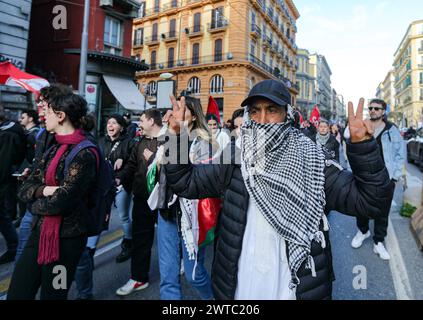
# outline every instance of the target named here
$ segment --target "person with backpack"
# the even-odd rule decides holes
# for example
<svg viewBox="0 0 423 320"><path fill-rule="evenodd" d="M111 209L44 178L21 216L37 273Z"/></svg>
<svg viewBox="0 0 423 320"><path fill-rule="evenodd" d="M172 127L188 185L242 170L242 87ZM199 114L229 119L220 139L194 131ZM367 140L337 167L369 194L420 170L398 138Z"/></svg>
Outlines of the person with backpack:
<svg viewBox="0 0 423 320"><path fill-rule="evenodd" d="M93 206L91 194L95 191L99 153L94 147L80 149L69 164L67 158L80 144L86 140L83 130L90 131L87 127L87 103L83 98L75 94L68 94L55 97L50 102L45 113L45 120L46 130L55 134L56 143L45 152L36 170L33 171L20 190L18 195L21 200L30 204L31 211L35 216L34 226L22 255L16 264L12 277L7 297L8 300L33 300L41 287L40 299L45 300L60 300L67 299L67 295L82 253L86 247L90 217L89 208ZM59 285L54 280L59 273L65 273L64 282Z"/></svg>
<svg viewBox="0 0 423 320"><path fill-rule="evenodd" d="M136 141L127 134L126 127L126 121L120 114L113 114L108 118L107 125L107 134L100 143L101 148L105 157L106 161L109 161L116 174L123 169L128 161ZM116 196L115 203L121 221L124 234L121 246L121 251L116 258L116 263L121 263L127 260L131 257L132 247L132 222L130 212L132 205L131 196L132 188L131 184L123 183L123 184Z"/></svg>

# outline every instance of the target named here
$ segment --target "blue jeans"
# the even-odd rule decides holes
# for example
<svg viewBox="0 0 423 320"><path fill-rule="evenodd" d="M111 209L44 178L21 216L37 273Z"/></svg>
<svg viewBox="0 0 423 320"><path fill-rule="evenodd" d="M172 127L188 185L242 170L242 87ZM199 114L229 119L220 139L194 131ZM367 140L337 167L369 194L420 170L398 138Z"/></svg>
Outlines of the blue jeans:
<svg viewBox="0 0 423 320"><path fill-rule="evenodd" d="M32 223L34 217L32 213L27 210L25 213L24 217L22 219L19 230L19 243L17 249L15 260L15 264L17 262L21 255L25 247L31 233L31 229Z"/></svg>
<svg viewBox="0 0 423 320"><path fill-rule="evenodd" d="M197 263L195 276L195 280L191 279L195 262L194 260L190 260L183 240L178 231L176 223L172 221L165 221L159 213L158 218L157 237L160 275L160 296L162 300L182 300L180 277L180 264L181 258L180 254L182 245L182 253L186 279L197 291L201 299L205 300L209 300L213 299L213 295L210 278L204 266L205 254L205 248L199 250L197 258Z"/></svg>
<svg viewBox="0 0 423 320"><path fill-rule="evenodd" d="M95 250L97 244L100 236L94 236L88 238L86 247L82 254L78 265L76 269L75 276L75 281L78 293L78 299L87 299L92 298L93 294L93 274L94 266L93 259L90 254L90 249Z"/></svg>
<svg viewBox="0 0 423 320"><path fill-rule="evenodd" d="M4 197L0 198L0 233L2 234L6 241L7 247L7 249L11 251L15 251L17 249L18 243L18 236L15 227L14 227L12 219L7 212L6 205L6 200Z"/></svg>
<svg viewBox="0 0 423 320"><path fill-rule="evenodd" d="M122 189L116 196L115 201L118 213L121 220L123 230L125 239L132 239L132 223L130 213L131 215L131 208L133 204L133 202L129 193L122 188Z"/></svg>

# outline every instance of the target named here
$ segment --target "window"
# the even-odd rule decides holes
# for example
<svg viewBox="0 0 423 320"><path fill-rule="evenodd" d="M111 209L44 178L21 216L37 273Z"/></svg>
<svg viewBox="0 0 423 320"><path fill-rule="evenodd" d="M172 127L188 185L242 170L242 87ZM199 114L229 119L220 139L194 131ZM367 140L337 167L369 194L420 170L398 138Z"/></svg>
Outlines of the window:
<svg viewBox="0 0 423 320"><path fill-rule="evenodd" d="M143 28L139 28L135 30L135 31L134 45L142 45L143 43L143 33L144 29Z"/></svg>
<svg viewBox="0 0 423 320"><path fill-rule="evenodd" d="M171 38L176 37L176 19L172 19L170 20L169 29L169 37Z"/></svg>
<svg viewBox="0 0 423 320"><path fill-rule="evenodd" d="M420 73L420 82L418 83L423 84L423 73Z"/></svg>
<svg viewBox="0 0 423 320"><path fill-rule="evenodd" d="M146 2L141 2L137 17L140 18L145 17L146 9Z"/></svg>
<svg viewBox="0 0 423 320"><path fill-rule="evenodd" d="M265 63L266 63L266 54L264 51L262 54L262 62Z"/></svg>
<svg viewBox="0 0 423 320"><path fill-rule="evenodd" d="M169 48L168 53L168 68L173 68L174 66L174 48Z"/></svg>
<svg viewBox="0 0 423 320"><path fill-rule="evenodd" d="M160 0L154 0L154 13L158 13L160 10Z"/></svg>
<svg viewBox="0 0 423 320"><path fill-rule="evenodd" d="M193 43L192 54L192 64L194 65L199 64L199 43L195 43L194 45Z"/></svg>
<svg viewBox="0 0 423 320"><path fill-rule="evenodd" d="M152 29L152 41L157 41L158 28L158 24L156 23L154 23Z"/></svg>
<svg viewBox="0 0 423 320"><path fill-rule="evenodd" d="M150 64L150 68L151 70L155 70L157 68L156 63L156 51L152 51L151 54Z"/></svg>
<svg viewBox="0 0 423 320"><path fill-rule="evenodd" d="M108 53L116 54L117 55L121 55L122 51L121 49L122 45L122 22L112 17L106 16L105 20L104 37L104 51Z"/></svg>
<svg viewBox="0 0 423 320"><path fill-rule="evenodd" d="M192 94L200 94L201 87L201 83L199 78L197 77L193 77L189 80L188 85L188 90L191 91Z"/></svg>
<svg viewBox="0 0 423 320"><path fill-rule="evenodd" d="M210 93L213 94L218 94L223 93L224 84L223 77L220 75L216 75L212 77L210 83Z"/></svg>
<svg viewBox="0 0 423 320"><path fill-rule="evenodd" d="M193 31L194 33L196 32L200 32L201 28L201 13L195 13L194 16L194 27Z"/></svg>
<svg viewBox="0 0 423 320"><path fill-rule="evenodd" d="M152 96L156 94L157 90L157 83L154 81L150 81L147 86L147 90L146 94L150 96Z"/></svg>
<svg viewBox="0 0 423 320"><path fill-rule="evenodd" d="M273 70L273 60L274 59L270 58L269 63L271 70Z"/></svg>
<svg viewBox="0 0 423 320"><path fill-rule="evenodd" d="M250 47L250 55L255 56L255 49L256 45L255 42L251 42Z"/></svg>
<svg viewBox="0 0 423 320"><path fill-rule="evenodd" d="M215 42L214 59L215 62L222 61L222 39L217 39Z"/></svg>
<svg viewBox="0 0 423 320"><path fill-rule="evenodd" d="M252 28L254 28L254 26L256 23L256 13L253 11L251 11L251 20ZM253 31L255 30L253 29L252 29Z"/></svg>
<svg viewBox="0 0 423 320"><path fill-rule="evenodd" d="M211 17L212 22L211 24L212 28L218 28L223 26L224 19L223 12L224 7L219 7L215 9L212 9L212 13L211 11L212 17Z"/></svg>
<svg viewBox="0 0 423 320"><path fill-rule="evenodd" d="M171 4L172 2L172 8L176 8L178 4L178 1L176 0L172 0Z"/></svg>

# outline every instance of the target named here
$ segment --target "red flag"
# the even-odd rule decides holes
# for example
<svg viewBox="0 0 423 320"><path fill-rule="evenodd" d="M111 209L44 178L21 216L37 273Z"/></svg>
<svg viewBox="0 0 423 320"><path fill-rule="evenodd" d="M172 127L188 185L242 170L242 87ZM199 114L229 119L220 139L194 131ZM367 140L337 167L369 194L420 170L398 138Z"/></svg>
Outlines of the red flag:
<svg viewBox="0 0 423 320"><path fill-rule="evenodd" d="M0 63L0 84L3 84L16 87L21 87L28 91L33 92L38 96L41 89L49 85L48 81L40 77L24 72L17 68L11 63L7 61Z"/></svg>
<svg viewBox="0 0 423 320"><path fill-rule="evenodd" d="M318 127L318 123L320 118L320 113L317 105L316 105L313 110L310 117L310 121L316 128Z"/></svg>
<svg viewBox="0 0 423 320"><path fill-rule="evenodd" d="M212 114L216 115L217 118L219 123L221 123L220 116L219 108L217 103L211 95L209 98L209 99L207 111L207 114Z"/></svg>
<svg viewBox="0 0 423 320"><path fill-rule="evenodd" d="M198 247L201 248L210 244L214 242L215 236L215 230L217 222L218 216L222 207L222 200L219 198L208 198L199 200L198 205L198 216L199 232Z"/></svg>

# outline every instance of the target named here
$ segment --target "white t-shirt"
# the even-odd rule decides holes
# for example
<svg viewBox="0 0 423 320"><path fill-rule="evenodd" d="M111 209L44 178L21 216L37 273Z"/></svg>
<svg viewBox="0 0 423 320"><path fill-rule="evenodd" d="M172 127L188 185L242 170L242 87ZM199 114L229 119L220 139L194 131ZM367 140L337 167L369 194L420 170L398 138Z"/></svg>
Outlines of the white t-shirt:
<svg viewBox="0 0 423 320"><path fill-rule="evenodd" d="M296 291L289 289L289 284L291 279L291 275L286 254L286 245L285 241L271 226L250 199L247 214L247 223L243 241L241 255L238 264L238 281L235 296L235 300L296 300Z"/></svg>

